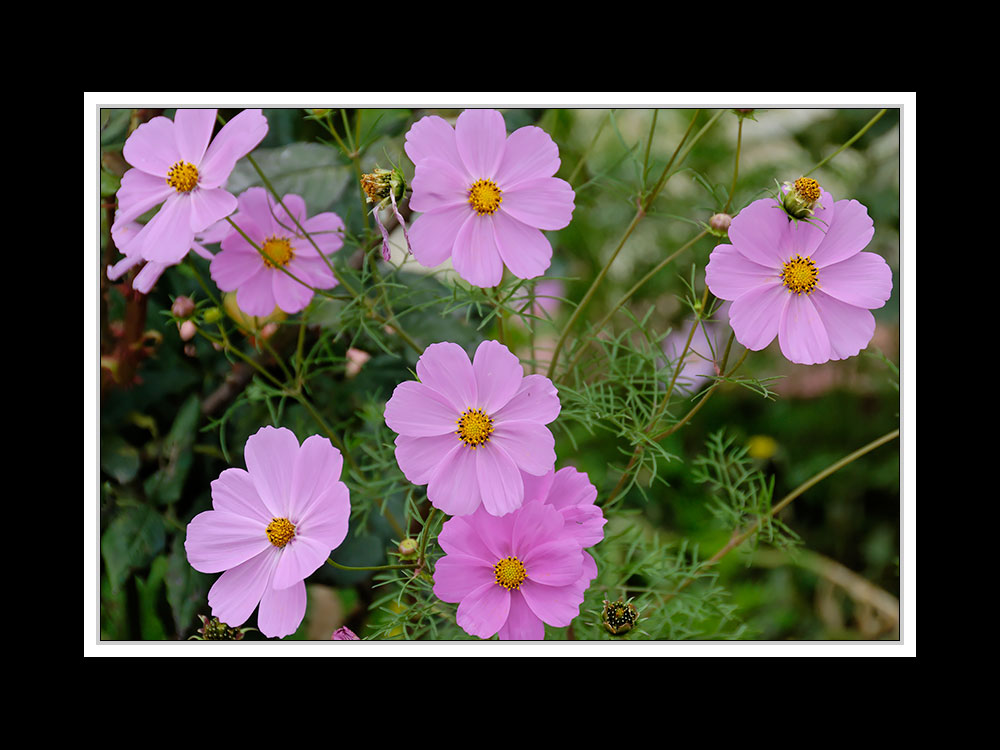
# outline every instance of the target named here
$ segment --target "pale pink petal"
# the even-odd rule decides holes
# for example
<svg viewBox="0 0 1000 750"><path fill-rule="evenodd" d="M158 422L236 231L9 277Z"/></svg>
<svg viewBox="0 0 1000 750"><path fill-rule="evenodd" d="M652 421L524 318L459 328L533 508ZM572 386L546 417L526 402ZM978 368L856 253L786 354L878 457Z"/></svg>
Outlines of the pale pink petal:
<svg viewBox="0 0 1000 750"><path fill-rule="evenodd" d="M247 471L237 468L228 468L222 472L217 479L211 482L211 492L214 509L244 516L255 519L266 526L274 516L260 498L252 479Z"/></svg>
<svg viewBox="0 0 1000 750"><path fill-rule="evenodd" d="M455 433L461 412L455 407L438 391L421 382L405 381L396 386L392 396L386 404L384 415L387 426L398 434L414 437L425 437Z"/></svg>
<svg viewBox="0 0 1000 750"><path fill-rule="evenodd" d="M438 462L437 469L427 484L427 496L432 505L449 515L465 515L476 510L481 504L480 484L477 474L476 451L456 441L456 446Z"/></svg>
<svg viewBox="0 0 1000 750"><path fill-rule="evenodd" d="M176 144L173 121L160 115L140 125L128 138L123 147L123 156L128 163L140 170L165 179L170 167L182 159Z"/></svg>
<svg viewBox="0 0 1000 750"><path fill-rule="evenodd" d="M533 613L546 623L556 627L567 627L579 613L579 608L583 601L583 595L576 586L571 585L559 586L550 586L542 585L529 578L521 586L519 590Z"/></svg>
<svg viewBox="0 0 1000 750"><path fill-rule="evenodd" d="M185 546L189 563L197 570L204 573L215 573L233 568L261 553L271 545L265 532L266 526L261 520L223 511L212 510L197 514L187 526Z"/></svg>
<svg viewBox="0 0 1000 750"><path fill-rule="evenodd" d="M487 215L473 217L462 226L457 235L452 253L452 262L455 269L464 280L471 284L485 288L498 285L502 279L503 265L495 240L492 217Z"/></svg>
<svg viewBox="0 0 1000 750"><path fill-rule="evenodd" d="M418 263L429 268L435 267L451 257L456 239L463 225L476 219L476 215L466 203L423 214L414 221L410 231L410 249Z"/></svg>
<svg viewBox="0 0 1000 750"><path fill-rule="evenodd" d="M549 428L537 422L496 420L491 440L504 450L521 470L534 475L541 475L553 469L556 458L554 448L554 438Z"/></svg>
<svg viewBox="0 0 1000 750"><path fill-rule="evenodd" d="M591 482L587 474L572 467L564 467L555 473L547 497L547 502L557 509L561 509L573 506L593 506L597 497L597 489Z"/></svg>
<svg viewBox="0 0 1000 750"><path fill-rule="evenodd" d="M277 226L290 235L300 234L299 225L305 225L307 211L305 200L301 196L294 194L287 194L281 197L280 204L269 195L271 201L274 220Z"/></svg>
<svg viewBox="0 0 1000 750"><path fill-rule="evenodd" d="M303 441L295 456L292 470L289 511L289 518L300 519L302 513L314 499L339 482L343 467L343 459L339 450L333 446L328 438L318 435L311 435Z"/></svg>
<svg viewBox="0 0 1000 750"><path fill-rule="evenodd" d="M490 552L492 557L485 558L492 563L506 557L515 556L516 552L513 547L514 526L517 520L518 513L510 513L503 516L491 515L485 507L480 507L475 513L467 517L470 524L475 530L484 545Z"/></svg>
<svg viewBox="0 0 1000 750"><path fill-rule="evenodd" d="M814 261L821 270L830 265L844 260L863 250L870 242L874 234L873 222L865 206L855 200L842 200L835 203L835 218L827 230L824 238L812 255Z"/></svg>
<svg viewBox="0 0 1000 750"><path fill-rule="evenodd" d="M228 249L224 249L213 257L209 266L210 276L219 288L224 291L235 291L251 277L265 268L264 263L258 252L244 243L241 247L232 247Z"/></svg>
<svg viewBox="0 0 1000 750"><path fill-rule="evenodd" d="M455 130L447 121L437 116L426 116L413 124L406 135L404 149L414 165L419 165L425 158L434 157L443 159L455 166L464 168L455 143Z"/></svg>
<svg viewBox="0 0 1000 750"><path fill-rule="evenodd" d="M576 539L569 537L561 537L530 549L519 556L524 564L528 579L547 586L563 586L571 584L579 578L583 566L582 550Z"/></svg>
<svg viewBox="0 0 1000 750"><path fill-rule="evenodd" d="M802 294L793 294L783 310L779 323L778 333L779 345L783 355L791 361L800 364L818 364L828 361L832 355L828 334L810 295Z"/></svg>
<svg viewBox="0 0 1000 750"><path fill-rule="evenodd" d="M491 515L502 516L521 507L523 500L523 485L518 467L505 450L499 446L489 443L475 450L476 473L483 506Z"/></svg>
<svg viewBox="0 0 1000 750"><path fill-rule="evenodd" d="M480 564L492 568L496 560L502 557L486 545L477 530L477 524L473 522L478 519L481 514L474 514L463 516L455 516L449 519L443 526L437 538L438 545L450 556L454 554L466 556L473 558Z"/></svg>
<svg viewBox="0 0 1000 750"><path fill-rule="evenodd" d="M744 347L755 351L763 349L777 336L779 319L791 293L778 281L770 285L761 285L746 292L732 302L729 315L732 328L736 338Z"/></svg>
<svg viewBox="0 0 1000 750"><path fill-rule="evenodd" d="M261 599L257 622L260 630L266 637L279 638L293 634L298 628L304 617L307 601L306 588L304 582L300 581L295 585L279 590L271 586L266 588Z"/></svg>
<svg viewBox="0 0 1000 750"><path fill-rule="evenodd" d="M788 256L782 252L788 241L789 223L788 215L779 203L772 199L762 199L752 203L741 210L733 219L728 231L729 238L733 246L747 259L765 267L779 269Z"/></svg>
<svg viewBox="0 0 1000 750"><path fill-rule="evenodd" d="M409 205L415 211L424 212L462 205L471 210L469 203L469 191L472 184L464 172L439 158L429 157L417 165L411 185L412 193Z"/></svg>
<svg viewBox="0 0 1000 750"><path fill-rule="evenodd" d="M251 615L269 586L271 577L280 555L280 550L270 544L263 552L238 566L225 571L211 588L208 595L208 602L213 615L231 627L237 627L243 624Z"/></svg>
<svg viewBox="0 0 1000 750"><path fill-rule="evenodd" d="M545 632L544 624L528 605L520 591L511 592L509 613L506 621L499 631L498 636L499 640L544 640Z"/></svg>
<svg viewBox="0 0 1000 750"><path fill-rule="evenodd" d="M248 438L244 450L244 456L250 476L261 499L274 517L287 518L290 504L289 494L291 488L293 469L299 449L299 443L293 432L289 429L264 426Z"/></svg>
<svg viewBox="0 0 1000 750"><path fill-rule="evenodd" d="M444 602L460 602L473 591L488 584L495 585L493 565L481 559L453 552L438 560L434 569L434 594Z"/></svg>
<svg viewBox="0 0 1000 750"><path fill-rule="evenodd" d="M718 245L712 252L706 270L706 283L713 295L723 300L734 300L749 290L765 284L773 284L780 276L780 272L774 268L768 268L748 259L731 245Z"/></svg>
<svg viewBox="0 0 1000 750"><path fill-rule="evenodd" d="M517 392L505 406L492 415L496 422L507 421L533 421L543 424L548 424L557 418L561 408L557 390L550 380L543 375L531 374L522 379Z"/></svg>
<svg viewBox="0 0 1000 750"><path fill-rule="evenodd" d="M301 225L315 244L324 255L330 255L343 247L344 222L335 212L323 212L307 219ZM306 240L305 244L311 252L316 253L313 244Z"/></svg>
<svg viewBox="0 0 1000 750"><path fill-rule="evenodd" d="M167 184L163 177L152 175L139 169L129 169L122 178L121 185L116 195L118 203L112 230L113 234L120 227L127 224L161 203L177 192L174 188ZM122 245L116 240L116 245L122 250Z"/></svg>
<svg viewBox="0 0 1000 750"><path fill-rule="evenodd" d="M276 567L271 586L275 589L285 589L302 581L314 573L329 558L332 548L316 538L300 536L296 527L296 534L281 550L282 554Z"/></svg>
<svg viewBox="0 0 1000 750"><path fill-rule="evenodd" d="M819 288L825 293L848 304L869 309L882 307L891 295L893 284L891 269L881 256L870 252L860 252L842 261L822 268L818 273Z"/></svg>
<svg viewBox="0 0 1000 750"><path fill-rule="evenodd" d="M503 192L503 201L499 210L530 226L545 230L558 230L568 225L572 218L575 196L571 186L563 179L552 177L546 177L521 182L513 190L500 185Z"/></svg>
<svg viewBox="0 0 1000 750"><path fill-rule="evenodd" d="M456 435L451 433L430 437L411 437L399 434L395 440L395 454L397 462L406 479L414 484L421 485L428 483L436 471L439 463L460 443Z"/></svg>
<svg viewBox="0 0 1000 750"><path fill-rule="evenodd" d="M502 115L497 110L479 109L467 109L457 119L455 129L455 139L458 152L469 173L475 179L486 179L493 178L503 156L507 136L505 123Z"/></svg>
<svg viewBox="0 0 1000 750"><path fill-rule="evenodd" d="M796 221L790 221L779 249L782 256L787 259L797 254L806 257L810 257L823 240L834 214L834 209L822 209L816 208L814 216Z"/></svg>
<svg viewBox="0 0 1000 750"><path fill-rule="evenodd" d="M272 290L276 304L285 312L291 314L296 313L304 309L312 299L314 295L313 289L300 282L306 279L297 280L282 271L277 271L272 274Z"/></svg>
<svg viewBox="0 0 1000 750"><path fill-rule="evenodd" d="M553 507L545 503L536 502L523 505L520 510L515 516L511 536L511 542L514 553L523 562L532 550L545 544L548 540L558 538L564 527L564 521L562 515Z"/></svg>
<svg viewBox="0 0 1000 750"><path fill-rule="evenodd" d="M310 539L322 544L329 551L338 548L345 538L348 531L351 508L349 490L344 482L338 481L329 485L315 496L312 501L300 510L297 517L292 519L296 526L296 538Z"/></svg>
<svg viewBox="0 0 1000 750"><path fill-rule="evenodd" d="M174 132L178 149L182 159L196 166L200 164L212 135L216 121L217 109L177 109L174 118Z"/></svg>
<svg viewBox="0 0 1000 750"><path fill-rule="evenodd" d="M107 278L112 281L115 281L136 265L144 261L140 255L134 255L132 256L126 256L121 259L115 264L107 267Z"/></svg>
<svg viewBox="0 0 1000 750"><path fill-rule="evenodd" d="M190 219L192 203L190 195L176 193L167 199L156 215L149 221L130 244L129 249L138 248L145 259L168 264L178 263L188 252L194 240L194 233L190 228Z"/></svg>
<svg viewBox="0 0 1000 750"><path fill-rule="evenodd" d="M251 316L264 317L270 315L276 309L276 303L273 292L272 281L273 270L267 268L262 264L258 271L240 284L236 298L239 309L246 314Z"/></svg>
<svg viewBox="0 0 1000 750"><path fill-rule="evenodd" d="M507 619L511 596L508 590L491 581L469 592L459 605L456 614L456 621L467 633L482 638L489 638L497 633Z"/></svg>
<svg viewBox="0 0 1000 750"><path fill-rule="evenodd" d="M190 227L194 233L199 233L233 213L237 208L237 199L229 193L222 189L207 189L197 188L191 195L191 202Z"/></svg>
<svg viewBox="0 0 1000 750"><path fill-rule="evenodd" d="M830 355L831 359L843 359L855 356L868 345L874 334L876 326L874 317L869 310L844 303L817 290L810 296L826 329L830 344L831 351Z"/></svg>
<svg viewBox="0 0 1000 750"><path fill-rule="evenodd" d="M522 469L522 480L524 487L524 505L534 501L541 502L551 502L551 500L547 500L555 476L555 472L551 471L541 475L534 475L526 473Z"/></svg>
<svg viewBox="0 0 1000 750"><path fill-rule="evenodd" d="M534 278L542 275L551 266L552 245L540 230L515 219L509 214L501 210L493 218L496 244L502 260L514 276L524 279Z"/></svg>
<svg viewBox="0 0 1000 750"><path fill-rule="evenodd" d="M525 126L515 131L507 138L503 158L496 172L496 181L504 190L516 188L520 182L540 178L552 177L558 170L560 165L558 147L547 132L535 126Z"/></svg>
<svg viewBox="0 0 1000 750"><path fill-rule="evenodd" d="M337 281L326 261L319 257L300 257L296 256L289 262L287 267L292 274L316 289L328 289L338 285Z"/></svg>
<svg viewBox="0 0 1000 750"><path fill-rule="evenodd" d="M159 263L150 260L146 264L133 279L132 286L134 290L144 294L150 291L168 265Z"/></svg>
<svg viewBox="0 0 1000 750"><path fill-rule="evenodd" d="M436 391L448 401L460 414L477 403L477 389L472 364L465 350L457 344L450 342L441 342L427 346L418 360L416 370L420 382Z"/></svg>
<svg viewBox="0 0 1000 750"><path fill-rule="evenodd" d="M201 177L199 185L206 188L220 187L224 185L237 161L255 148L269 131L267 121L259 109L248 109L240 113L226 124L211 142L199 167Z"/></svg>
<svg viewBox="0 0 1000 750"><path fill-rule="evenodd" d="M505 345L493 340L485 340L478 346L473 359L473 369L476 380L478 396L477 405L488 414L492 414L507 404L518 391L524 375L523 368L518 358Z"/></svg>

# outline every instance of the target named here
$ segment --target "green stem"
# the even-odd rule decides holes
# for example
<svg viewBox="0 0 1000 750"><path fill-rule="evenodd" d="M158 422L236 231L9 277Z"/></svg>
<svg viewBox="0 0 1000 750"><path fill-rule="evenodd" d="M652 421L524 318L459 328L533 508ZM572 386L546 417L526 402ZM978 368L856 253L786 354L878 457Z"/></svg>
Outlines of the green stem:
<svg viewBox="0 0 1000 750"><path fill-rule="evenodd" d="M843 151L848 148L862 136L886 113L887 109L882 109L864 126L850 139L834 152L828 156L807 172L802 176L807 176L819 169L829 161Z"/></svg>
<svg viewBox="0 0 1000 750"><path fill-rule="evenodd" d="M724 208L722 213L728 213L734 193L736 189L738 175L741 150L742 133L742 129L744 118L739 116L738 121L738 129L736 151L734 163L734 169L732 185Z"/></svg>
<svg viewBox="0 0 1000 750"><path fill-rule="evenodd" d="M335 568L348 571L374 571L383 570L406 569L411 569L415 567L417 563L410 563L375 566L348 566L340 564L328 558L327 563Z"/></svg>

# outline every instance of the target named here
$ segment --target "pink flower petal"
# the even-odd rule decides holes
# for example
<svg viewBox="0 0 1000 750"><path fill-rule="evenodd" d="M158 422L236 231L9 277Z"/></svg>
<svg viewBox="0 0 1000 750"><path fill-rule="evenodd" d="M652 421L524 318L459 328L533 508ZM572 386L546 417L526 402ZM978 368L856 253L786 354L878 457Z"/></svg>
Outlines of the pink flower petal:
<svg viewBox="0 0 1000 750"><path fill-rule="evenodd" d="M503 265L495 240L492 217L485 215L481 216L475 215L462 226L457 235L452 253L452 262L455 269L464 280L471 284L485 288L498 285L502 279Z"/></svg>
<svg viewBox="0 0 1000 750"><path fill-rule="evenodd" d="M477 405L488 414L492 414L507 404L519 390L524 373L520 361L505 345L493 340L485 340L478 346L473 359L473 370L476 381L478 394Z"/></svg>
<svg viewBox="0 0 1000 750"><path fill-rule="evenodd" d="M190 229L197 234L233 213L237 207L237 199L229 193L222 189L203 189L199 188L191 193Z"/></svg>
<svg viewBox="0 0 1000 750"><path fill-rule="evenodd" d="M582 549L573 537L561 537L536 546L519 556L524 564L529 580L548 586L563 586L571 584L579 578L583 567ZM537 609L536 614L546 619Z"/></svg>
<svg viewBox="0 0 1000 750"><path fill-rule="evenodd" d="M275 570L271 586L275 589L285 589L303 581L318 569L329 557L332 549L318 539L299 535L296 527L296 535L281 550L281 556Z"/></svg>
<svg viewBox="0 0 1000 750"><path fill-rule="evenodd" d="M423 214L416 219L410 230L410 249L418 263L429 268L435 267L451 257L457 236L464 225L475 220L477 216L466 203Z"/></svg>
<svg viewBox="0 0 1000 750"><path fill-rule="evenodd" d="M247 471L237 468L228 468L222 472L218 478L210 483L214 509L255 519L265 527L271 520L273 515L259 497L252 479Z"/></svg>
<svg viewBox="0 0 1000 750"><path fill-rule="evenodd" d="M706 283L714 296L726 300L734 300L749 290L767 284L772 284L781 277L779 271L774 268L766 267L748 259L733 246L724 244L718 246L712 251L706 270Z"/></svg>
<svg viewBox="0 0 1000 750"><path fill-rule="evenodd" d="M163 177L152 175L139 169L129 169L123 177L120 188L117 192L118 207L116 211L112 232L134 220L176 193L175 189L166 183ZM116 240L119 250L124 248Z"/></svg>
<svg viewBox="0 0 1000 750"><path fill-rule="evenodd" d="M269 586L271 577L280 555L280 550L269 543L267 548L263 552L241 564L224 572L211 588L208 595L208 602L214 616L231 627L237 627L243 624L251 615Z"/></svg>
<svg viewBox="0 0 1000 750"><path fill-rule="evenodd" d="M842 302L820 291L816 291L810 296L824 325L829 338L831 359L843 359L855 356L868 345L874 334L876 325L874 317L869 310Z"/></svg>
<svg viewBox="0 0 1000 750"><path fill-rule="evenodd" d="M298 628L304 617L307 601L305 582L301 581L296 585L280 590L270 586L265 589L260 602L260 609L258 613L258 626L261 632L268 637L279 638L293 634Z"/></svg>
<svg viewBox="0 0 1000 750"><path fill-rule="evenodd" d="M867 212L866 207L855 200L842 200L835 203L835 220L829 225L824 238L811 257L821 271L826 267L844 260L863 250L870 242L874 234L873 222Z"/></svg>
<svg viewBox="0 0 1000 750"><path fill-rule="evenodd" d="M762 285L749 290L733 301L730 310L730 322L737 340L745 347L755 351L763 349L771 343L777 335L779 319L791 293L778 281L770 285Z"/></svg>
<svg viewBox="0 0 1000 750"><path fill-rule="evenodd" d="M224 126L210 144L199 167L200 177L199 184L205 188L215 188L224 185L237 161L255 148L268 132L268 122L259 109L247 109L237 115Z"/></svg>
<svg viewBox="0 0 1000 750"><path fill-rule="evenodd" d="M870 252L860 252L842 261L822 268L819 272L819 288L826 294L848 304L869 309L882 307L891 295L893 285L891 269L881 256Z"/></svg>
<svg viewBox="0 0 1000 750"><path fill-rule="evenodd" d="M324 255L330 255L343 247L344 221L334 212L322 212L302 222L303 229L308 233L312 240ZM307 239L304 244L314 253L315 250Z"/></svg>
<svg viewBox="0 0 1000 750"><path fill-rule="evenodd" d="M168 264L176 264L188 253L194 240L194 232L190 228L192 202L189 194L176 193L167 199L159 211L144 227L129 246L138 248L145 259Z"/></svg>
<svg viewBox="0 0 1000 750"><path fill-rule="evenodd" d="M276 304L273 291L272 280L273 271L262 265L257 272L241 283L237 291L237 305L242 312L251 316L264 317L269 315L275 310Z"/></svg>
<svg viewBox="0 0 1000 750"><path fill-rule="evenodd" d="M593 506L597 497L597 489L591 482L587 474L572 467L564 467L555 473L547 497L547 502L557 509L561 509L573 506Z"/></svg>
<svg viewBox="0 0 1000 750"><path fill-rule="evenodd" d="M154 262L149 260L146 264L133 279L132 286L135 291L146 294L151 290L168 265Z"/></svg>
<svg viewBox="0 0 1000 750"><path fill-rule="evenodd" d="M459 414L478 403L476 381L471 362L464 349L457 344L450 342L441 342L427 346L418 360L416 370L420 382L439 393L454 407Z"/></svg>
<svg viewBox="0 0 1000 750"><path fill-rule="evenodd" d="M521 586L519 590L525 601L534 614L547 624L556 627L567 627L579 613L579 608L583 601L583 596L574 585L558 586L548 586L542 585L529 578Z"/></svg>
<svg viewBox="0 0 1000 750"><path fill-rule="evenodd" d="M343 467L343 459L339 450L333 446L328 438L317 435L311 435L301 444L294 458L291 477L289 511L290 517L300 518L303 511L310 506L313 500L339 482Z"/></svg>
<svg viewBox="0 0 1000 750"><path fill-rule="evenodd" d="M509 613L506 621L499 631L498 636L499 640L544 640L545 632L544 624L528 605L520 591L511 592Z"/></svg>
<svg viewBox="0 0 1000 750"><path fill-rule="evenodd" d="M475 590L488 584L495 585L493 566L490 563L475 557L454 553L443 557L434 566L434 594L444 602L460 602Z"/></svg>
<svg viewBox="0 0 1000 750"><path fill-rule="evenodd" d="M465 515L474 511L479 507L482 501L477 471L476 452L456 440L456 446L438 462L437 469L427 484L427 496L432 505L449 515Z"/></svg>
<svg viewBox="0 0 1000 750"><path fill-rule="evenodd" d="M182 159L176 143L173 122L165 117L156 117L140 125L128 138L123 147L123 156L128 163L138 169L165 180L170 167Z"/></svg>
<svg viewBox="0 0 1000 750"><path fill-rule="evenodd" d="M181 159L196 166L200 164L212 135L216 119L217 109L177 109L174 118L174 132Z"/></svg>
<svg viewBox="0 0 1000 750"><path fill-rule="evenodd" d="M490 440L504 449L518 468L530 474L541 475L552 470L556 459L554 448L554 437L547 427L537 422L497 420Z"/></svg>
<svg viewBox="0 0 1000 750"><path fill-rule="evenodd" d="M213 257L209 265L210 276L219 288L224 291L234 291L243 285L250 277L264 269L265 265L259 254L244 242L241 246L224 249Z"/></svg>
<svg viewBox="0 0 1000 750"><path fill-rule="evenodd" d="M261 520L223 511L210 510L199 514L188 524L185 545L189 563L197 570L204 573L214 573L234 568L266 550L271 545L265 532L266 526Z"/></svg>
<svg viewBox="0 0 1000 750"><path fill-rule="evenodd" d="M271 275L272 279L272 290L276 304L285 312L291 314L304 310L314 296L314 290L299 281L307 281L303 279L297 280L282 271L276 269Z"/></svg>
<svg viewBox="0 0 1000 750"><path fill-rule="evenodd" d="M517 466L508 454L497 445L486 444L475 451L476 473L483 506L491 515L502 516L522 506L523 499L523 484Z"/></svg>
<svg viewBox="0 0 1000 750"><path fill-rule="evenodd" d="M316 289L327 289L335 287L338 283L326 261L319 257L301 257L297 255L289 262L287 267L292 274Z"/></svg>
<svg viewBox="0 0 1000 750"><path fill-rule="evenodd" d="M417 167L411 184L412 190L410 205L414 211L424 212L463 205L467 210L471 210L468 200L471 182L463 171L444 160L432 156L423 160Z"/></svg>
<svg viewBox="0 0 1000 750"><path fill-rule="evenodd" d="M419 165L425 158L434 157L443 159L456 167L464 168L455 143L455 129L445 120L437 116L426 116L413 124L406 135L404 149L414 165Z"/></svg>
<svg viewBox="0 0 1000 750"><path fill-rule="evenodd" d="M522 480L524 487L524 506L533 501L541 502L545 502L549 495L555 476L555 472L551 471L541 475L534 475L526 473L522 469Z"/></svg>
<svg viewBox="0 0 1000 750"><path fill-rule="evenodd" d="M769 268L780 269L788 254L782 251L788 246L789 219L787 214L778 202L772 199L762 199L752 203L741 210L733 219L728 231L731 243L745 258L758 264Z"/></svg>
<svg viewBox="0 0 1000 750"><path fill-rule="evenodd" d="M478 518L479 514L463 516L454 516L445 523L437 538L439 546L450 556L454 554L475 558L478 564L484 565L491 570L496 560L503 556L492 550L484 543L477 530L477 526L470 519Z"/></svg>
<svg viewBox="0 0 1000 750"><path fill-rule="evenodd" d="M348 533L351 508L349 490L343 482L337 481L319 492L310 503L300 510L294 520L296 524L296 538L315 540L327 549L326 557L330 551L339 547Z"/></svg>
<svg viewBox="0 0 1000 750"><path fill-rule="evenodd" d="M536 547L540 547L545 544L551 539L557 539L563 530L564 522L561 514L553 507L545 503L537 502L523 505L520 510L515 516L511 536L511 544L515 555L523 562Z"/></svg>
<svg viewBox="0 0 1000 750"><path fill-rule="evenodd" d="M796 295L792 294L781 315L778 330L779 345L783 355L792 362L803 364L818 364L828 361L832 355L827 330L809 294Z"/></svg>
<svg viewBox="0 0 1000 750"><path fill-rule="evenodd" d="M515 277L526 279L535 278L542 275L551 266L552 245L541 231L514 218L508 213L501 210L493 218L496 245L503 262Z"/></svg>
<svg viewBox="0 0 1000 750"><path fill-rule="evenodd" d="M491 581L471 591L460 603L456 615L457 623L468 633L483 639L492 637L504 625L509 612L511 596L508 590Z"/></svg>
<svg viewBox="0 0 1000 750"><path fill-rule="evenodd" d="M299 225L303 225L306 220L306 202L301 196L294 194L285 194L282 198L280 203L273 198L269 192L268 197L272 205L272 212L276 226L290 235L300 235Z"/></svg>
<svg viewBox="0 0 1000 750"><path fill-rule="evenodd" d="M144 261L138 254L131 256L126 256L113 265L107 267L106 271L108 280L115 281L118 279L134 266Z"/></svg>
<svg viewBox="0 0 1000 750"><path fill-rule="evenodd" d="M505 406L492 415L496 422L517 421L533 421L543 424L547 424L555 420L560 412L561 406L556 388L548 378L542 375L533 374L523 377L516 393Z"/></svg>
<svg viewBox="0 0 1000 750"><path fill-rule="evenodd" d="M559 178L547 177L521 182L513 189L500 186L503 191L503 201L500 207L501 211L529 226L544 230L555 230L562 229L570 223L575 205L575 194L568 182Z"/></svg>
<svg viewBox="0 0 1000 750"><path fill-rule="evenodd" d="M247 439L244 451L244 456L248 470L258 494L272 516L287 519L290 505L290 492L294 465L299 449L299 443L293 432L285 428L277 428L266 426L261 428Z"/></svg>
<svg viewBox="0 0 1000 750"><path fill-rule="evenodd" d="M420 382L412 381L404 381L396 386L392 396L386 404L384 415L387 426L398 434L413 437L425 437L441 435L454 435L461 412L455 407L438 391Z"/></svg>
<svg viewBox="0 0 1000 750"><path fill-rule="evenodd" d="M468 172L475 179L489 179L494 177L503 156L507 135L503 117L497 110L470 109L462 112L457 119L455 129L455 139L458 152Z"/></svg>
<svg viewBox="0 0 1000 750"><path fill-rule="evenodd" d="M431 437L411 437L400 434L395 440L395 454L397 462L406 479L414 484L420 485L427 484L434 475L440 462L460 443L455 434L450 433Z"/></svg>
<svg viewBox="0 0 1000 750"><path fill-rule="evenodd" d="M535 126L525 126L515 131L507 138L503 158L496 172L497 183L505 190L514 189L522 182L540 178L552 177L559 169L560 163L558 148L547 132Z"/></svg>

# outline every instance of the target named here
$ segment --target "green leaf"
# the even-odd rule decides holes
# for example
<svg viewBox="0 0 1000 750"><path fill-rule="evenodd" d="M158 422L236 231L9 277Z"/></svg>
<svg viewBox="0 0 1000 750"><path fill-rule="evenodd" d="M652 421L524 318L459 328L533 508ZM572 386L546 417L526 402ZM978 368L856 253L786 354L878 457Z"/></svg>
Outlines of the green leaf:
<svg viewBox="0 0 1000 750"><path fill-rule="evenodd" d="M121 512L110 524L101 538L101 551L112 593L117 594L131 570L143 567L164 548L165 540L165 531L163 521L157 512L147 506L121 507Z"/></svg>
<svg viewBox="0 0 1000 750"><path fill-rule="evenodd" d="M337 150L317 143L297 142L279 148L255 150L253 158L280 196L291 193L299 195L305 200L309 216L330 209L340 197L351 178L348 167L343 164ZM257 172L247 159L243 159L236 165L227 182L227 190L237 195L252 186L263 186L263 182Z"/></svg>
<svg viewBox="0 0 1000 750"><path fill-rule="evenodd" d="M205 604L205 596L210 577L195 570L188 561L181 535L174 536L165 577L167 600L172 610L177 633L180 638L186 637L188 630L197 624L195 618L199 608L203 608Z"/></svg>
<svg viewBox="0 0 1000 750"><path fill-rule="evenodd" d="M100 448L100 463L102 471L114 478L120 484L125 484L134 478L140 467L140 458L138 449L128 443L119 435L102 436Z"/></svg>
<svg viewBox="0 0 1000 750"><path fill-rule="evenodd" d="M148 497L164 504L174 502L180 498L184 483L190 468L193 456L191 449L197 430L200 413L200 402L197 394L192 394L184 403L161 447L162 467L145 481L144 488Z"/></svg>
<svg viewBox="0 0 1000 750"><path fill-rule="evenodd" d="M163 583L168 564L167 556L161 555L154 560L147 578L136 577L136 585L139 601L139 609L140 631L143 640L167 640L167 634L157 613L157 603Z"/></svg>

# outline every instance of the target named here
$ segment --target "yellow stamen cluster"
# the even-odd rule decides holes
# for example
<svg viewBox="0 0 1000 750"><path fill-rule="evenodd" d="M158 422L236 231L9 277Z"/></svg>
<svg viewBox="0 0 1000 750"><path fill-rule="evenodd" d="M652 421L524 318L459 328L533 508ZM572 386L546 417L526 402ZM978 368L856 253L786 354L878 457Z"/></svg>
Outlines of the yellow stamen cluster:
<svg viewBox="0 0 1000 750"><path fill-rule="evenodd" d="M266 533L269 540L273 545L279 548L283 547L294 537L295 531L295 526L286 518L273 518L266 528Z"/></svg>
<svg viewBox="0 0 1000 750"><path fill-rule="evenodd" d="M785 287L791 292L798 294L804 293L809 294L818 286L818 273L815 263L809 258L804 258L800 255L796 255L782 266L781 279Z"/></svg>
<svg viewBox="0 0 1000 750"><path fill-rule="evenodd" d="M795 190L803 200L809 203L814 203L819 200L821 193L821 189L819 183L815 180L811 178L801 177L795 181L793 185Z"/></svg>
<svg viewBox="0 0 1000 750"><path fill-rule="evenodd" d="M282 237L273 236L264 241L262 246L262 250L267 257L263 257L265 264L269 267L274 268L280 266L285 266L295 256L289 239Z"/></svg>
<svg viewBox="0 0 1000 750"><path fill-rule="evenodd" d="M464 412L456 422L459 428L456 432L458 439L474 450L489 441L491 434L494 430L492 418L479 408L470 408Z"/></svg>
<svg viewBox="0 0 1000 750"><path fill-rule="evenodd" d="M516 557L512 556L501 559L494 565L495 577L495 582L499 585L509 590L513 589L516 590L526 578L526 570L523 563Z"/></svg>
<svg viewBox="0 0 1000 750"><path fill-rule="evenodd" d="M473 183L469 191L468 201L476 212L480 215L492 215L503 201L502 192L493 180L481 179Z"/></svg>
<svg viewBox="0 0 1000 750"><path fill-rule="evenodd" d="M197 169L194 165L184 161L179 161L172 166L168 171L166 179L167 184L174 188L179 192L189 192L195 188L199 179L199 174Z"/></svg>

